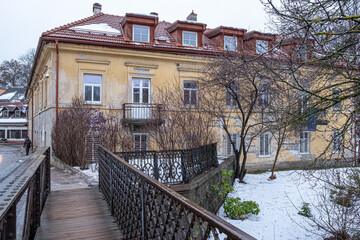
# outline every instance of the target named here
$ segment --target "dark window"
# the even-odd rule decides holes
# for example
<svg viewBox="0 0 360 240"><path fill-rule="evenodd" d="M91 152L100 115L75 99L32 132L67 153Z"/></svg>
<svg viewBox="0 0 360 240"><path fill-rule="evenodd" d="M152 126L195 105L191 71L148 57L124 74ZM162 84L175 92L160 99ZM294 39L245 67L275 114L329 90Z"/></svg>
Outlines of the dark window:
<svg viewBox="0 0 360 240"><path fill-rule="evenodd" d="M259 97L258 95L259 101L259 105L263 107L264 107L268 106L270 101L270 97L269 86L264 85L260 85L259 88Z"/></svg>
<svg viewBox="0 0 360 240"><path fill-rule="evenodd" d="M226 107L230 108L234 108L238 106L237 104L238 92L239 91L238 84L234 83L232 83L227 86L226 89Z"/></svg>
<svg viewBox="0 0 360 240"><path fill-rule="evenodd" d="M184 81L184 105L188 107L195 107L197 106L198 90L198 86L197 82L188 81Z"/></svg>
<svg viewBox="0 0 360 240"><path fill-rule="evenodd" d="M5 138L5 130L0 130L0 139Z"/></svg>
<svg viewBox="0 0 360 240"><path fill-rule="evenodd" d="M3 110L2 113L2 117L4 118L8 118L9 116L9 111L7 110Z"/></svg>
<svg viewBox="0 0 360 240"><path fill-rule="evenodd" d="M341 103L339 99L340 97L341 90L339 89L333 89L332 92L333 101L336 102L334 106L333 104L333 110L336 111L340 111L341 109Z"/></svg>

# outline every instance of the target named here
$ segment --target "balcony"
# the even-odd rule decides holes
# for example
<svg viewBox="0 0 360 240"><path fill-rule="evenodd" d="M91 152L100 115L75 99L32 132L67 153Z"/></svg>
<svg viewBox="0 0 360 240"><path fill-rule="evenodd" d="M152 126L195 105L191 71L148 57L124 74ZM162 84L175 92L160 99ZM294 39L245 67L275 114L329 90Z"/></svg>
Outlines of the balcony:
<svg viewBox="0 0 360 240"><path fill-rule="evenodd" d="M164 121L163 117L162 119L162 114L164 110L164 106L162 104L158 104L136 103L124 103L123 106L123 117L122 121L124 125L129 126L139 126L149 124L162 124Z"/></svg>

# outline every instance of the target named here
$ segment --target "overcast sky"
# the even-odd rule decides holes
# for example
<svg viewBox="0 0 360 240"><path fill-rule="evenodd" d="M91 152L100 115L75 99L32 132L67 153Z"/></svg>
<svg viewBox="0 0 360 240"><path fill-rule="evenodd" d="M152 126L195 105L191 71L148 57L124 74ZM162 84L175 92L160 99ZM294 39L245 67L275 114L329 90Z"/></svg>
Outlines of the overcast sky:
<svg viewBox="0 0 360 240"><path fill-rule="evenodd" d="M1 34L0 39L0 64L3 60L16 59L30 48L36 48L41 33L48 30L92 15L92 5L96 0L17 0L7 1L3 0L1 4L0 23ZM127 12L138 13L144 13L157 12L159 15L159 21L163 20L171 22L178 20L184 20L193 9L198 15L198 21L207 24L207 27L212 28L222 25L261 31L268 31L266 25L267 21L267 17L259 0L224 0L220 1L202 0L132 0L128 1L112 0L100 0L98 1L102 6L102 12L122 16Z"/></svg>

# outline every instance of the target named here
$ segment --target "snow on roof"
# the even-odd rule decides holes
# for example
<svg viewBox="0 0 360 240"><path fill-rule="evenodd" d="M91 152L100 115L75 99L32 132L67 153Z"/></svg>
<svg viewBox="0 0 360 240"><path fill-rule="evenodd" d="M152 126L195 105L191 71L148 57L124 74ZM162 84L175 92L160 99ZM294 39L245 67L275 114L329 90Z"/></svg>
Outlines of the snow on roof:
<svg viewBox="0 0 360 240"><path fill-rule="evenodd" d="M7 93L0 95L0 100L7 100L13 98L16 94L17 92L16 91L14 92Z"/></svg>
<svg viewBox="0 0 360 240"><path fill-rule="evenodd" d="M158 18L158 16L153 14L149 14L135 13L129 13L127 14L135 15L144 16Z"/></svg>
<svg viewBox="0 0 360 240"><path fill-rule="evenodd" d="M27 119L25 118L0 118L0 123L27 123Z"/></svg>
<svg viewBox="0 0 360 240"><path fill-rule="evenodd" d="M71 27L70 29L75 31L76 32L84 33L103 34L110 36L120 36L121 34L120 30L118 30L112 27L105 23L100 23L96 24L91 24L79 26Z"/></svg>

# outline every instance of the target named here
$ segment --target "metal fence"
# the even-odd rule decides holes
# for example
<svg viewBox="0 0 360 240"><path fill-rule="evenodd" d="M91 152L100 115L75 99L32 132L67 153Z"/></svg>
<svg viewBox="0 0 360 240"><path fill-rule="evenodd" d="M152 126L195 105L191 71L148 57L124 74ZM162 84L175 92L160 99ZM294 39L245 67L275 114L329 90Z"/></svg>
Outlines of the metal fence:
<svg viewBox="0 0 360 240"><path fill-rule="evenodd" d="M254 240L254 238L184 197L140 171L130 164L101 146L99 149L99 186L121 231L125 239L215 239Z"/></svg>
<svg viewBox="0 0 360 240"><path fill-rule="evenodd" d="M45 202L50 191L50 148L39 150L28 158L23 158L24 162L20 164L14 164L1 173L0 178L0 240L23 239L34 239L37 227L40 226L40 218Z"/></svg>
<svg viewBox="0 0 360 240"><path fill-rule="evenodd" d="M154 151L130 152L117 152L116 155L122 158L127 162L134 166L138 169L152 177L158 181L165 184L184 183L188 183L193 178L214 166L218 166L217 151L217 143L206 145L197 148L182 150Z"/></svg>

